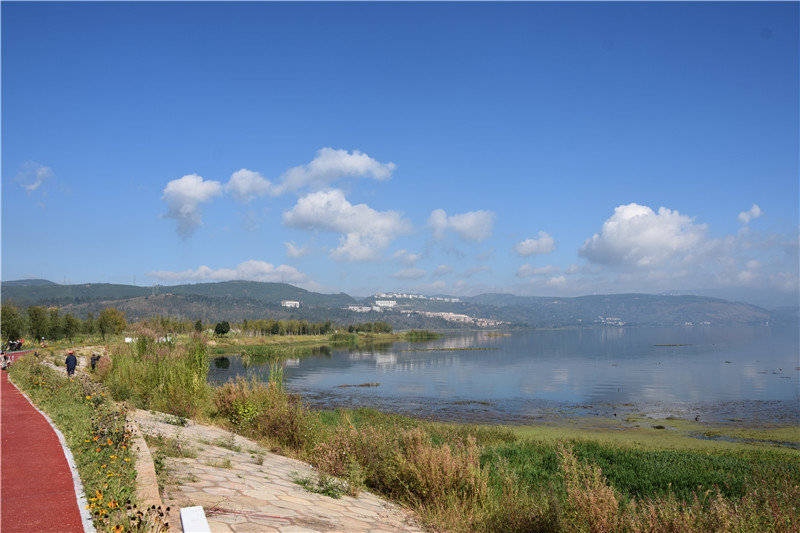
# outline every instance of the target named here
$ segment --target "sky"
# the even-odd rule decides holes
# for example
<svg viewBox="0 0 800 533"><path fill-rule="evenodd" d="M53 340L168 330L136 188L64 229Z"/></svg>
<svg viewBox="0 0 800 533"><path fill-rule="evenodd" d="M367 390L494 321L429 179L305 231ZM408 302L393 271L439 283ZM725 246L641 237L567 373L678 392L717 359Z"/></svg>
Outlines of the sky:
<svg viewBox="0 0 800 533"><path fill-rule="evenodd" d="M1 2L0 139L2 146L2 281L41 278L61 283L171 284L239 280L286 282L312 291L367 296L381 291L463 296L492 292L542 296L705 291L719 296L776 306L798 304L800 179L799 2L513 2L509 3L457 2L286 2Z"/></svg>

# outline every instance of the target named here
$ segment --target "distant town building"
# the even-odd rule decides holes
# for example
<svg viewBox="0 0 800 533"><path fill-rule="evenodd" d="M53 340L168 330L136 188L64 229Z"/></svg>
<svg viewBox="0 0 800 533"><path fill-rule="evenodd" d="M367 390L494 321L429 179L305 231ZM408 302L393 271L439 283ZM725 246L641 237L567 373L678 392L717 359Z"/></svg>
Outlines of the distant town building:
<svg viewBox="0 0 800 533"><path fill-rule="evenodd" d="M283 300L280 304L284 307L291 308L299 308L300 306L300 302L298 301Z"/></svg>
<svg viewBox="0 0 800 533"><path fill-rule="evenodd" d="M391 308L395 306L397 301L393 300L376 300L375 302L375 306L382 308Z"/></svg>

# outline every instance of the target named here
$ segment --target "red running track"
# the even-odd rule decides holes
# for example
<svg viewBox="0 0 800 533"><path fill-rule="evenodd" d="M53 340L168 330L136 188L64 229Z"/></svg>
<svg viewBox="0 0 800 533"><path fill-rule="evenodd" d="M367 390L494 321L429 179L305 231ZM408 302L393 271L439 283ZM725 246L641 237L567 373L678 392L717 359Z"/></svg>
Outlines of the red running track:
<svg viewBox="0 0 800 533"><path fill-rule="evenodd" d="M0 532L7 533L57 532L62 533L83 532L84 528L71 470L58 436L43 415L36 410L9 380L6 372L0 373Z"/></svg>

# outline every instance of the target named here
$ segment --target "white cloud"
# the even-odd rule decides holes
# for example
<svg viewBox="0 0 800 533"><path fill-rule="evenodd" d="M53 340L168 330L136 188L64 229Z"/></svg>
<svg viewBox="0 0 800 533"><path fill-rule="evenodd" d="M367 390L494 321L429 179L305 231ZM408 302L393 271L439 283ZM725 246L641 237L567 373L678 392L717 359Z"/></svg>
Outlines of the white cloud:
<svg viewBox="0 0 800 533"><path fill-rule="evenodd" d="M327 186L344 177L370 177L377 180L388 180L397 166L393 163L382 163L355 149L351 154L344 150L337 150L327 147L319 150L313 160L307 164L291 168L281 176L281 181L272 191L275 196L288 192L293 192L306 187L316 190Z"/></svg>
<svg viewBox="0 0 800 533"><path fill-rule="evenodd" d="M397 236L411 232L411 224L400 213L393 211L378 212L365 204L352 205L346 199L342 191L334 189L309 194L299 199L292 210L284 213L283 220L286 225L294 228L310 230L325 230L343 234L341 238L339 247L332 251L331 257L338 260L364 261L378 258L380 254Z"/></svg>
<svg viewBox="0 0 800 533"><path fill-rule="evenodd" d="M21 170L16 177L16 181L31 194L40 188L44 181L53 177L53 171L48 167L33 161L29 161L21 165Z"/></svg>
<svg viewBox="0 0 800 533"><path fill-rule="evenodd" d="M392 257L402 263L409 267L418 261L421 257L419 254L415 254L403 249L402 249L395 252Z"/></svg>
<svg viewBox="0 0 800 533"><path fill-rule="evenodd" d="M514 250L520 257L527 257L536 254L548 254L555 250L555 241L549 234L541 230L538 234L538 238L529 238L515 245Z"/></svg>
<svg viewBox="0 0 800 533"><path fill-rule="evenodd" d="M452 266L446 265L442 264L444 265L439 265L435 270L432 275L436 277L444 276L449 274L453 272L454 268Z"/></svg>
<svg viewBox="0 0 800 533"><path fill-rule="evenodd" d="M495 216L494 212L482 210L469 212L457 215L448 216L444 210L440 209L436 209L430 215L428 221L428 226L433 229L434 235L437 240L441 240L448 229L456 232L461 240L469 242L480 242L491 236Z"/></svg>
<svg viewBox="0 0 800 533"><path fill-rule="evenodd" d="M519 267L516 273L517 277L526 277L538 275L547 275L555 273L560 271L559 266L549 265L541 267L534 267L529 264L526 264Z"/></svg>
<svg viewBox="0 0 800 533"><path fill-rule="evenodd" d="M763 212L757 204L753 204L750 210L739 213L738 218L739 221L744 224L748 224L750 221L760 217L763 215Z"/></svg>
<svg viewBox="0 0 800 533"><path fill-rule="evenodd" d="M177 231L184 238L191 236L202 223L202 219L198 204L208 202L222 193L222 185L216 181L204 181L202 177L195 174L191 174L169 182L164 190L162 200L169 206L165 217L175 219L178 223Z"/></svg>
<svg viewBox="0 0 800 533"><path fill-rule="evenodd" d="M246 203L256 198L268 194L272 188L272 184L257 172L242 168L232 174L230 179L224 188L226 192L232 195L235 199Z"/></svg>
<svg viewBox="0 0 800 533"><path fill-rule="evenodd" d="M649 207L633 203L617 207L613 215L604 222L601 231L586 241L578 253L593 263L648 268L664 265L673 260L680 260L705 240L706 224L694 224L692 218L663 207L656 213Z"/></svg>
<svg viewBox="0 0 800 533"><path fill-rule="evenodd" d="M310 252L307 246L299 248L292 242L285 243L287 255L291 258L300 258Z"/></svg>
<svg viewBox="0 0 800 533"><path fill-rule="evenodd" d="M273 264L257 260L249 260L239 264L235 269L228 268L214 269L204 265L194 270L186 270L178 272L160 270L148 273L149 276L162 281L175 282L187 282L220 281L241 279L250 281L273 282L282 282L296 284L307 284L309 280L308 276L299 272L293 267L286 265L274 266Z"/></svg>
<svg viewBox="0 0 800 533"><path fill-rule="evenodd" d="M396 272L392 274L392 277L396 279L419 279L424 278L427 274L426 270L419 268L407 268Z"/></svg>

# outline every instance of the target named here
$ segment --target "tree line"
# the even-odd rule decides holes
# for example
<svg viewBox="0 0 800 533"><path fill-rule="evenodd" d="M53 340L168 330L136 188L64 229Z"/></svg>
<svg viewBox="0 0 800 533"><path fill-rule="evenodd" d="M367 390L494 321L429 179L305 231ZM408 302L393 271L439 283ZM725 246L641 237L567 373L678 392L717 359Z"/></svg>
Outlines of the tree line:
<svg viewBox="0 0 800 533"><path fill-rule="evenodd" d="M58 307L33 306L19 308L12 303L3 303L0 319L0 334L4 342L23 338L38 345L43 340L52 342L64 339L71 341L79 335L101 335L104 341L107 336L123 333L129 326L124 313L112 307L104 308L97 317L89 311L86 319L80 319L69 313L63 314ZM131 325L135 329L140 326L163 333L181 333L202 332L211 328L215 335L224 335L233 330L244 336L326 335L345 330L351 333L365 332L374 333L390 333L394 330L391 324L381 321L341 326L329 320L322 322L292 319L286 320L270 319L244 320L240 323L230 324L226 321L204 325L201 320L191 321L162 316L155 316L141 320Z"/></svg>
<svg viewBox="0 0 800 533"><path fill-rule="evenodd" d="M23 310L10 303L5 303L0 309L0 334L4 342L27 338L29 343L37 344L44 341L58 341L65 338L71 341L80 334L89 335L100 334L104 340L107 336L123 332L128 325L123 313L114 308L104 308L96 318L93 313L89 313L85 320L68 313L62 315L60 309L56 307L30 306Z"/></svg>

